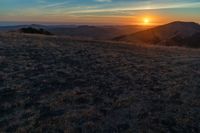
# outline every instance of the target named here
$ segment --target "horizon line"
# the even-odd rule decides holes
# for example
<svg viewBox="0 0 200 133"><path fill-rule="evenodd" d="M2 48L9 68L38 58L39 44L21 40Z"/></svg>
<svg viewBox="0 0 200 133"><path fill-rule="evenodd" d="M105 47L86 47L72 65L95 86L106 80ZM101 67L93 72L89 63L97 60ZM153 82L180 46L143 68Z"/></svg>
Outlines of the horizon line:
<svg viewBox="0 0 200 133"><path fill-rule="evenodd" d="M146 27L151 26L149 27L154 26L158 26L167 24L175 22L185 22L190 23L192 22L200 25L200 23L199 22L191 21L186 21L174 20L176 21L166 22L168 23L156 24L143 25L141 24L116 24L100 23L90 23L84 22L86 23L70 22L42 22L26 21L0 21L0 25L1 27L6 26L14 26L31 25L36 25L53 26L60 26L58 25L67 26L71 26L69 25L74 26L148 26Z"/></svg>

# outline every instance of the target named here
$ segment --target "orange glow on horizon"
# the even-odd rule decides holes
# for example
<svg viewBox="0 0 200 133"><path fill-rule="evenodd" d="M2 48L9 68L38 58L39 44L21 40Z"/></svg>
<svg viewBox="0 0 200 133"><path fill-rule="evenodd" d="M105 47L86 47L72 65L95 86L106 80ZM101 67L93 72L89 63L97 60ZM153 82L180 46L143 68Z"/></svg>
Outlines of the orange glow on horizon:
<svg viewBox="0 0 200 133"><path fill-rule="evenodd" d="M146 25L149 25L150 23L150 19L148 18L144 18L143 22L145 26Z"/></svg>
<svg viewBox="0 0 200 133"><path fill-rule="evenodd" d="M135 18L135 23L139 24L137 25L150 26L154 26L164 24L168 22L169 21L171 21L167 19L160 16L161 15L153 14L148 14L146 15L139 15L135 17L136 19Z"/></svg>

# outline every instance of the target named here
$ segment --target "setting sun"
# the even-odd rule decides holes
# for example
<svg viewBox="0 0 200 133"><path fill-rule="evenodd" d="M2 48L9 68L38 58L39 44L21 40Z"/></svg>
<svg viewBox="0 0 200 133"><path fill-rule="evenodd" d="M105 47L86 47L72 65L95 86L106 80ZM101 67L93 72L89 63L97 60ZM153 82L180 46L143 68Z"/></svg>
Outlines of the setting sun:
<svg viewBox="0 0 200 133"><path fill-rule="evenodd" d="M143 25L148 25L150 23L150 19L148 18L144 18L143 23L145 24Z"/></svg>

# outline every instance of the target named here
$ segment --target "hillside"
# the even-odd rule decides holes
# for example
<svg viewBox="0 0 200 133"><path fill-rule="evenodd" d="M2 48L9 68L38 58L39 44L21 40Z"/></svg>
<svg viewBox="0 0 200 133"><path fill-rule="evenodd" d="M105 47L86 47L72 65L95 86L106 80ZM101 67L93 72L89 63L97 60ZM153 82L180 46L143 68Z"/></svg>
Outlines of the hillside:
<svg viewBox="0 0 200 133"><path fill-rule="evenodd" d="M138 41L149 44L164 45L180 46L193 47L200 47L200 25L196 23L190 22L173 22L171 23L143 31L127 35L120 36L113 39L119 41L134 42Z"/></svg>
<svg viewBox="0 0 200 133"><path fill-rule="evenodd" d="M151 27L138 26L136 25L116 26L97 26L79 25L44 25L32 24L30 25L26 25L8 26L0 26L0 31L17 31L21 29L27 28L42 29L51 33L52 34L60 36L66 36L74 38L90 39L99 40L109 40L113 38L121 35L128 34L144 30L145 30Z"/></svg>
<svg viewBox="0 0 200 133"><path fill-rule="evenodd" d="M200 131L199 123L200 117L200 77L200 50L171 47L145 46L122 43L101 41L75 40L61 37L38 35L9 34L1 33L0 36L0 132L50 132L89 133L93 132L98 133L147 133L175 132L188 133L196 133Z"/></svg>
<svg viewBox="0 0 200 133"><path fill-rule="evenodd" d="M125 26L92 26L82 25L84 26L80 26L68 28L59 27L51 28L48 30L57 35L65 35L73 37L77 37L89 39L107 40L109 40L113 38L121 35L128 34L135 32L141 31L149 28L151 27L147 27L132 25L134 26L129 25Z"/></svg>

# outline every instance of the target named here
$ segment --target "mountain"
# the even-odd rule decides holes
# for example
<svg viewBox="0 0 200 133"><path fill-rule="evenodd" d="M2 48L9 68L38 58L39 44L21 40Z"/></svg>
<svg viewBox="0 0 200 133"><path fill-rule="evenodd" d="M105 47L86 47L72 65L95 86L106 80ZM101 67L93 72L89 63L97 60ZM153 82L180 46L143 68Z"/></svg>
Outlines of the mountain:
<svg viewBox="0 0 200 133"><path fill-rule="evenodd" d="M79 37L92 39L105 40L109 40L115 37L125 34L129 34L135 32L141 31L146 29L150 27L144 27L135 25L119 26L96 26L80 25L82 26L72 27L66 27L68 28L58 27L50 28L49 31L57 35L65 35L73 37Z"/></svg>
<svg viewBox="0 0 200 133"><path fill-rule="evenodd" d="M134 33L140 31L146 30L147 29L151 27L147 27L135 25L116 26L97 26L79 25L46 25L30 24L32 25L27 25L9 26L0 26L0 31L15 31L23 28L27 28L29 27L39 29L43 29L50 32L55 35L63 36L67 36L75 38L93 39L102 40L109 40L115 37L126 34Z"/></svg>
<svg viewBox="0 0 200 133"><path fill-rule="evenodd" d="M42 28L43 29L47 29L48 27L49 26L34 24L30 24L32 25L20 25L6 26L0 26L0 31L14 31L19 30L23 28L29 28L29 27L38 29Z"/></svg>
<svg viewBox="0 0 200 133"><path fill-rule="evenodd" d="M125 35L114 38L114 40L120 41L133 42L139 42L137 41L144 43L160 45L172 45L179 46L196 47L200 47L200 25L196 23L192 22L183 22L177 21L164 25L160 26L143 31L127 35Z"/></svg>

